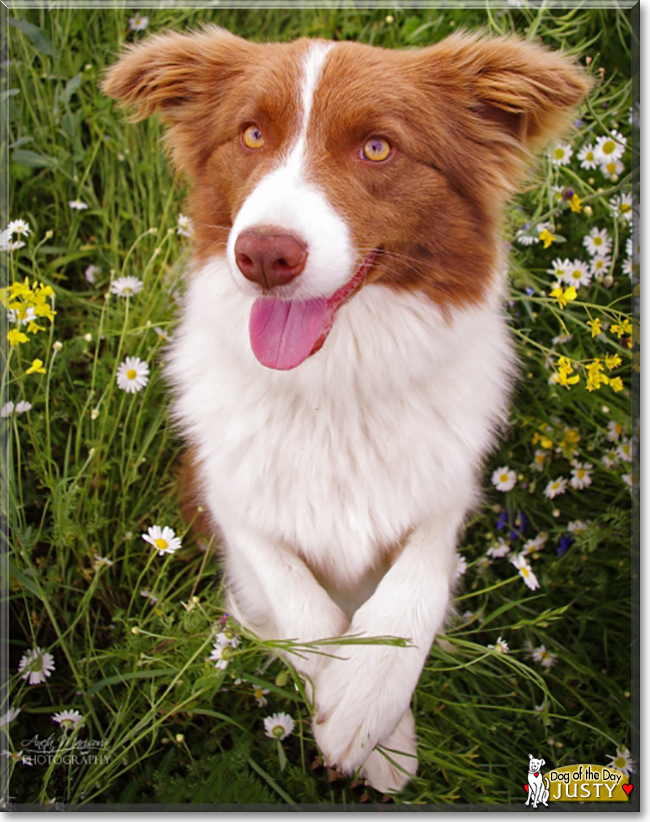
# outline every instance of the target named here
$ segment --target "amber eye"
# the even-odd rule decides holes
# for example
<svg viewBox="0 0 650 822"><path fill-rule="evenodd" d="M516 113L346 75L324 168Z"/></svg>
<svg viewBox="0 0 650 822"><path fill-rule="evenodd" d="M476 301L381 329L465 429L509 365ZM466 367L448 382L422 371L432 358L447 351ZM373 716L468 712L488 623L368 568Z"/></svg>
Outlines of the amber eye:
<svg viewBox="0 0 650 822"><path fill-rule="evenodd" d="M385 139L376 137L370 139L363 145L362 152L363 158L374 162L380 162L388 158L391 152L391 146Z"/></svg>
<svg viewBox="0 0 650 822"><path fill-rule="evenodd" d="M251 125L245 129L242 135L242 139L245 146L252 149L258 149L264 146L264 139L261 131L257 126Z"/></svg>

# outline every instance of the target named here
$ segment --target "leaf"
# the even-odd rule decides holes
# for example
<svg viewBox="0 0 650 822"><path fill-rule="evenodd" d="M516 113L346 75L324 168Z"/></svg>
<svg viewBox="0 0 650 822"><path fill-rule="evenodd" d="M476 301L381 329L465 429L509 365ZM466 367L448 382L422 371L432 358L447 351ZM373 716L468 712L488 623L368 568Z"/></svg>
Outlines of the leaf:
<svg viewBox="0 0 650 822"><path fill-rule="evenodd" d="M57 160L30 150L17 149L13 152L12 157L13 161L20 165L29 168L52 168L57 166Z"/></svg>
<svg viewBox="0 0 650 822"><path fill-rule="evenodd" d="M81 84L82 74L78 74L70 79L61 93L58 98L58 102L67 105L69 102L72 96L77 90Z"/></svg>
<svg viewBox="0 0 650 822"><path fill-rule="evenodd" d="M8 563L10 574L24 587L30 591L41 600L43 599L43 595L40 589L35 582L20 571L9 561Z"/></svg>
<svg viewBox="0 0 650 822"><path fill-rule="evenodd" d="M157 669L146 671L141 671L116 675L108 677L97 682L88 689L85 694L87 696L94 694L108 685L125 683L126 681L134 679L149 679L161 676L169 676L178 672L174 669L169 668L165 669Z"/></svg>
<svg viewBox="0 0 650 822"><path fill-rule="evenodd" d="M23 32L32 42L38 51L51 57L56 58L58 53L55 48L40 28L23 20L9 17L8 20L9 24Z"/></svg>

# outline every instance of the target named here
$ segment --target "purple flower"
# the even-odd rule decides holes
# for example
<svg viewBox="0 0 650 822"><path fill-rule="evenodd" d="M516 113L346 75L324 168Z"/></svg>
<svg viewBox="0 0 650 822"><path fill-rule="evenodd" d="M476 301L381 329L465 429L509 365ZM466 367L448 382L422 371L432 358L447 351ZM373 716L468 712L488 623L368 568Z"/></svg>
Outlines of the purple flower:
<svg viewBox="0 0 650 822"><path fill-rule="evenodd" d="M508 525L508 517L507 512L503 511L499 516L497 520L496 526L497 530L501 530Z"/></svg>
<svg viewBox="0 0 650 822"><path fill-rule="evenodd" d="M575 541L573 536L571 534L567 534L561 538L560 542L556 551L558 557L562 557L566 552L571 545Z"/></svg>

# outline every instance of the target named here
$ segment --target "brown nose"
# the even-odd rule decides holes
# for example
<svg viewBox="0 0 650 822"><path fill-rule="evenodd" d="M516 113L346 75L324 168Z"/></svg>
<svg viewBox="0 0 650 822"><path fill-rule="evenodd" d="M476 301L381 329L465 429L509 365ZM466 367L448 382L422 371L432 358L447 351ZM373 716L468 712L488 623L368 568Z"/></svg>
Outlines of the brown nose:
<svg viewBox="0 0 650 822"><path fill-rule="evenodd" d="M308 257L307 245L292 235L259 233L252 231L243 231L235 242L234 250L236 263L242 274L249 280L257 283L265 288L270 288L288 283L303 271Z"/></svg>

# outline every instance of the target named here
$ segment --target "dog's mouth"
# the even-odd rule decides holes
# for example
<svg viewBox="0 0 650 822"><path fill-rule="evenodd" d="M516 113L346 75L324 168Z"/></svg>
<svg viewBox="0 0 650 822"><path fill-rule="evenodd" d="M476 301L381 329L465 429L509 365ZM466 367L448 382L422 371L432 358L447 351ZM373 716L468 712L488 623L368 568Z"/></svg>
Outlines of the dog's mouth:
<svg viewBox="0 0 650 822"><path fill-rule="evenodd" d="M305 300L288 300L266 296L258 298L253 305L250 316L249 331L252 350L259 362L266 367L278 370L292 370L321 348L332 328L335 314L342 304L359 288L376 257L378 250L373 250L365 259L352 278L329 297L322 297Z"/></svg>

